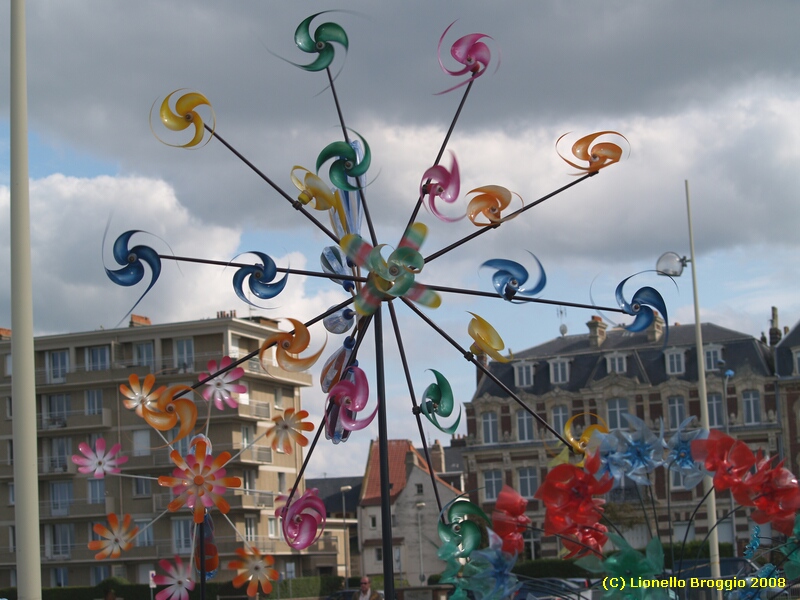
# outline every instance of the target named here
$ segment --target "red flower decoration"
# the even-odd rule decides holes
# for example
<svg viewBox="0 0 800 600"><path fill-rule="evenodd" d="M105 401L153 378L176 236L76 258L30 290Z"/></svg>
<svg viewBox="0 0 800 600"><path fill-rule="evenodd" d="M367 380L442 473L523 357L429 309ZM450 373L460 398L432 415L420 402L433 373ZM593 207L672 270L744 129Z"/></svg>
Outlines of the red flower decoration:
<svg viewBox="0 0 800 600"><path fill-rule="evenodd" d="M541 487L536 491L535 498L542 500L546 507L545 524L546 535L563 533L577 525L592 526L598 523L603 511L604 500L593 496L605 494L612 489L614 480L608 473L598 480L594 474L597 461L587 461L586 470L571 464L561 464L549 471Z"/></svg>
<svg viewBox="0 0 800 600"><path fill-rule="evenodd" d="M516 491L508 485L504 485L498 496L492 516L492 528L499 537L503 539L502 552L514 555L522 553L524 546L522 534L527 530L531 522L530 518L525 515L527 501Z"/></svg>
<svg viewBox="0 0 800 600"><path fill-rule="evenodd" d="M592 552L602 557L602 549L608 540L607 534L607 526L597 523L591 526L574 525L571 529L564 531L561 535L562 544L568 552L563 558L567 559L575 557L580 557Z"/></svg>
<svg viewBox="0 0 800 600"><path fill-rule="evenodd" d="M711 430L706 439L691 441L692 456L697 460L703 460L706 471L714 472L714 486L717 491L733 489L734 495L743 483L743 478L756 462L756 456L744 442L735 439L717 430Z"/></svg>
<svg viewBox="0 0 800 600"><path fill-rule="evenodd" d="M735 501L744 506L753 506L757 508L750 514L753 521L760 524L771 522L775 529L790 536L794 526L795 516L800 506L800 489L797 479L794 474L783 466L783 461L779 462L773 469L770 465L771 459L765 456L757 462L755 472L746 474L741 484L733 490Z"/></svg>

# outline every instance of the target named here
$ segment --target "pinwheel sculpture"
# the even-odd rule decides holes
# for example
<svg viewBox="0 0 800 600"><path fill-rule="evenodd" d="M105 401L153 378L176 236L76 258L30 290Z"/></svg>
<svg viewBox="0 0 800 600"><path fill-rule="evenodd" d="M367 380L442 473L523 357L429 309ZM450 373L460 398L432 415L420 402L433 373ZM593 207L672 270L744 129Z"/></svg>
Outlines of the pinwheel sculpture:
<svg viewBox="0 0 800 600"><path fill-rule="evenodd" d="M474 178L475 174L461 168L453 150L447 167L441 163L465 101L479 78L482 82L493 60L494 38L482 33L465 34L452 44L449 55L458 66L449 68L441 50L455 23L448 25L438 42L436 58L445 74L458 80L437 95L463 89L463 97L433 164L420 164L420 182L407 225L394 250L380 242L368 207L368 176L374 159L367 140L347 126L339 104L331 66L338 52L349 49L349 37L338 23L323 22L312 29L325 13L317 13L300 22L294 37L298 49L310 55L310 62L284 61L311 73L324 73L337 106L342 137L323 146L310 169L297 165L285 176L300 192L295 197L247 160L220 134L209 99L200 92L179 90L167 94L155 112L151 110L151 128L162 142L185 149L217 141L246 163L273 191L333 242L320 250L320 271L302 271L302 275L327 279L343 290L344 300L306 323L286 315L287 331L268 338L259 349L234 361L227 357L208 363L208 370L194 386L158 387L152 374L142 381L134 376L122 391L126 405L160 433L178 427L178 437L168 441L176 472L157 480L176 492L169 510L191 509L198 532L197 559L200 582L205 580L207 544L203 540L212 508L226 518L225 492L240 482L224 473L229 454L211 455L212 441L205 436L194 437L190 454L181 456L171 445L194 432L198 415L193 394L200 387L205 401L219 409L235 406L240 363L263 356L274 346L277 364L289 371L306 371L322 357L325 347L316 333L313 351L311 327L321 323L329 335L345 336L321 367L320 388L328 394L325 412L304 458L302 474L324 431L326 439L337 445L378 418L380 453L387 453L384 329L394 331L424 452L429 461L423 418L447 435L456 431L460 418L450 384L442 371L430 368L435 380L417 397L395 306L404 307L502 388L571 452L576 446L502 384L484 364L483 356L508 362L502 337L486 318L471 312L459 333L447 333L428 315L454 294L497 299L519 307L539 302L633 315L635 331L644 327L656 308L667 322L666 307L656 289L642 288L627 302L620 285L616 294L619 308L536 298L547 282L543 266L532 253L531 269L502 256L487 260L480 266L491 272L489 291L446 287L425 280L424 266L465 244L471 244L539 204L592 177L622 159L624 137L610 130L587 134L575 141L566 164L581 171L578 178L530 203L520 195L490 181L471 189L469 201L460 197L462 172ZM499 598L515 588L508 574L527 522L517 496L507 495L494 517L499 533L488 548L478 548L493 520L464 499L441 509L439 531L446 548L441 554L456 582L469 582L485 599ZM144 244L145 232L133 228L118 235L111 248L116 267L105 267L109 279L120 286L146 286L130 309L135 308L162 277L164 261L189 261L236 268L232 280L234 292L244 302L254 305L278 297L296 270L279 266L264 250L253 250L231 260L177 257ZM325 524L324 508L312 489L296 498L297 481L278 512L286 541L299 550L316 540ZM272 559L246 544L230 567L240 572L234 583L268 593L276 576ZM425 256L422 250L430 229L416 219L423 206L444 226L466 217L476 226L474 232ZM312 430L305 411L286 411L269 432L274 448L289 449L309 443L302 432ZM385 592L393 597L390 504L383 502ZM370 383L358 360L360 347L370 329L375 335L375 379ZM118 465L99 446L80 463L84 469L110 473ZM176 558L160 581L171 583L172 597L184 597L183 564ZM119 543L103 546L103 553L124 552L129 533L114 515L110 532L125 529ZM588 513L571 523L559 523L558 531L586 525L596 504L577 504ZM594 474L582 478L570 471L589 490L603 490L610 478L591 485ZM389 473L381 472L381 492L389 498ZM479 558L465 571L463 563L476 551ZM188 140L172 140L186 130L192 135ZM437 483L433 468L429 468L434 487ZM391 328L383 324L388 312Z"/></svg>

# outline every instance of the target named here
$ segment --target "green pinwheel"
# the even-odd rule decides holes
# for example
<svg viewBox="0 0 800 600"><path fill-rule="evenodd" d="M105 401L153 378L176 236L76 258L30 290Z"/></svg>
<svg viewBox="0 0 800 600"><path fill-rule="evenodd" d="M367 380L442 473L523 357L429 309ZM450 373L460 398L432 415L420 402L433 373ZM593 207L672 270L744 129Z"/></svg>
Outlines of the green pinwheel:
<svg viewBox="0 0 800 600"><path fill-rule="evenodd" d="M800 577L800 512L795 519L795 524L791 536L789 536L786 543L780 547L781 552L787 556L786 561L782 566L788 580L793 580Z"/></svg>
<svg viewBox="0 0 800 600"><path fill-rule="evenodd" d="M481 508L460 496L445 507L442 512L446 512L446 523L440 519L438 526L439 537L444 544L439 551L439 557L446 561L452 558L466 558L475 550L479 548L482 538L482 527L474 520L469 520L469 516L478 517L488 524L491 522Z"/></svg>
<svg viewBox="0 0 800 600"><path fill-rule="evenodd" d="M292 64L304 70L314 72L323 70L329 67L335 56L335 51L332 42L339 43L347 52L348 46L348 36L342 27L335 23L327 22L320 25L315 31L313 38L310 33L310 24L313 19L327 11L323 11L310 16L301 22L295 32L295 44L304 52L318 54L317 58L309 65Z"/></svg>
<svg viewBox="0 0 800 600"><path fill-rule="evenodd" d="M366 173L371 163L371 153L369 145L360 134L354 131L364 145L363 157L359 162L356 149L350 143L343 141L332 142L321 151L316 162L316 170L317 174L324 163L331 159L337 159L330 165L329 176L331 181L338 189L348 191L357 191L362 185L354 186L348 182L348 176L357 179Z"/></svg>
<svg viewBox="0 0 800 600"><path fill-rule="evenodd" d="M431 423L441 431L446 434L451 435L456 431L459 425L461 414L461 409L459 406L459 412L454 424L448 427L441 426L436 416L446 418L451 416L454 406L454 396L451 386L446 378L439 372L430 368L436 379L436 383L428 385L423 394L423 399L420 405L420 410Z"/></svg>

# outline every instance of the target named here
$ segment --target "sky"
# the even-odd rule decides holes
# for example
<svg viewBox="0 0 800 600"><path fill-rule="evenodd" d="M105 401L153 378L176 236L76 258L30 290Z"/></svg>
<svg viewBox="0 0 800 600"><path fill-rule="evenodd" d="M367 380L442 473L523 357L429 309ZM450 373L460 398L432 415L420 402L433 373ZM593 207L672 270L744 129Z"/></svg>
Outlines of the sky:
<svg viewBox="0 0 800 600"><path fill-rule="evenodd" d="M425 266L417 281L491 292L491 271L479 266L490 258L508 258L531 266L530 251L541 261L548 276L543 299L614 306L614 288L626 277L640 273L625 285L627 297L644 284L658 288L667 303L669 322L694 323L689 272L672 282L651 272L663 251L690 253L684 181L690 182L701 319L758 337L769 328L771 306L778 307L781 327L800 320L799 247L800 74L795 27L800 15L797 2L678 1L669 3L520 1L447 3L416 1L398 3L346 1L312 21L311 32L324 21L338 22L349 35L349 51L336 47L335 86L347 126L367 140L373 152L366 195L380 243L395 246L417 200L421 176L432 165L466 88L439 94L462 80L443 73L437 60L437 43L452 22L442 45L442 60L449 70L458 68L447 50L461 36L480 32L492 55L490 67L473 85L441 162L448 167L456 155L461 171L461 197L448 211L464 211L469 189L501 184L529 203L574 180L576 171L557 156L556 140L565 133L570 141L598 130L624 134L622 161ZM102 266L114 266L110 245L125 230L143 230L133 240L167 253L226 261L253 249L272 256L280 266L318 270L320 251L331 242L217 140L191 151L161 144L152 133L175 145L187 139L149 124L151 107L177 88L200 92L213 104L216 131L286 192L295 194L289 175L294 164L312 169L321 149L342 136L326 75L295 68L314 59L294 46L294 30L304 18L333 6L325 2L77 1L27 1L27 23L34 326L38 335L116 327L147 285L121 289L108 280ZM341 288L325 280L291 275L285 292L255 309L239 301L231 287L232 269L165 263L160 279L134 311L160 323L215 317L217 310L307 320L346 298ZM507 302L446 294L440 308L423 311L463 346L471 344L466 328L473 312L490 321L513 353L554 338L563 323L571 334L585 333L593 310ZM475 369L424 322L400 305L397 313L418 400L437 369L451 381L459 405L472 399ZM0 71L0 327L10 327L9 188L9 62L4 51ZM393 334L386 330L387 405L392 437L419 440ZM370 439L378 435L374 424L338 447L320 446L309 459L308 476L360 475ZM430 228L421 252L425 256L476 230L468 220L444 223L423 208L417 218ZM312 351L327 343L320 364L343 340L318 325L312 328ZM374 343L370 337L358 357L375 389ZM308 388L302 400L318 423L326 395ZM613 323L630 323L630 318L603 311ZM0 47L9 48L9 31L0 30ZM427 439L447 438L426 424Z"/></svg>

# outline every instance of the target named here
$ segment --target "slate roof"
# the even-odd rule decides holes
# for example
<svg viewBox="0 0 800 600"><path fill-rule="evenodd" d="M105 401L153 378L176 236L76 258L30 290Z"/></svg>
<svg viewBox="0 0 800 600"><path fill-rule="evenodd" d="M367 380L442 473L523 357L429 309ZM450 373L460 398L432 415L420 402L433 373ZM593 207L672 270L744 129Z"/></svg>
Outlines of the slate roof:
<svg viewBox="0 0 800 600"><path fill-rule="evenodd" d="M776 352L777 356L776 361L776 374L780 377L790 377L794 376L794 359L792 349L800 347L800 322L798 322L783 338L776 347Z"/></svg>
<svg viewBox="0 0 800 600"><path fill-rule="evenodd" d="M344 493L345 505L345 514L355 514L357 509L361 492L362 480L362 476L348 476L346 477L320 478L305 478L306 489L315 488L319 490L319 496L325 504L328 515L335 514L341 514L342 510L342 495L341 488L348 485L353 489Z"/></svg>
<svg viewBox="0 0 800 600"><path fill-rule="evenodd" d="M669 326L666 347L663 339L649 342L647 332L631 333L619 328L607 329L605 341L598 347L589 347L589 333L563 336L514 354L513 360L508 363L491 362L489 366L493 374L511 389L515 390L514 363L525 361L534 364L534 385L523 390L534 395L543 395L557 387L572 392L576 392L609 375L605 357L615 352L626 355L627 370L624 376L655 386L665 382L671 377L681 380L696 381L698 377L694 324ZM772 372L772 358L770 348L750 335L704 322L701 326L704 345L715 344L722 347L722 357L726 362L725 368L740 371L749 367L757 375L770 376ZM568 383L553 385L550 380L549 361L558 358L568 359L570 365ZM685 373L677 376L667 376L664 352L675 349L682 350L684 354ZM474 398L487 394L494 397L507 397L506 391L484 375L479 382Z"/></svg>

